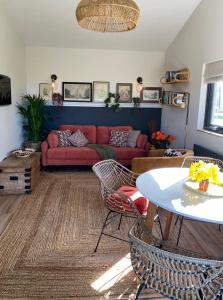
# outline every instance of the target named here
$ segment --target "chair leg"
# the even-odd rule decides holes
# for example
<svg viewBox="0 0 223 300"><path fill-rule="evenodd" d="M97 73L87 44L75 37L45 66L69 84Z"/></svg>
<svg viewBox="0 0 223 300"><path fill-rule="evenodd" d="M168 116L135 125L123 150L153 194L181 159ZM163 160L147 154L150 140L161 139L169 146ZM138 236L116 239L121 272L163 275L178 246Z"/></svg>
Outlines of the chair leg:
<svg viewBox="0 0 223 300"><path fill-rule="evenodd" d="M219 230L221 233L221 224L219 224Z"/></svg>
<svg viewBox="0 0 223 300"><path fill-rule="evenodd" d="M161 223L159 215L158 216L158 221L160 229L161 235L162 241L164 237Z"/></svg>
<svg viewBox="0 0 223 300"><path fill-rule="evenodd" d="M119 231L120 229L120 228L122 220L122 215L121 213L120 218L118 228Z"/></svg>
<svg viewBox="0 0 223 300"><path fill-rule="evenodd" d="M177 239L177 246L178 246L181 232L183 223L184 217L181 217L180 224L180 226Z"/></svg>
<svg viewBox="0 0 223 300"><path fill-rule="evenodd" d="M106 223L110 214L111 214L111 211L109 211L103 224L101 232L99 236L97 244L95 249L94 252L96 252L100 242L101 237L103 233L104 229L106 225Z"/></svg>
<svg viewBox="0 0 223 300"><path fill-rule="evenodd" d="M180 217L178 214L175 222L175 227Z"/></svg>
<svg viewBox="0 0 223 300"><path fill-rule="evenodd" d="M138 300L140 295L140 294L146 286L145 283L141 283L143 284L139 284L141 285L138 287L136 295L135 300Z"/></svg>

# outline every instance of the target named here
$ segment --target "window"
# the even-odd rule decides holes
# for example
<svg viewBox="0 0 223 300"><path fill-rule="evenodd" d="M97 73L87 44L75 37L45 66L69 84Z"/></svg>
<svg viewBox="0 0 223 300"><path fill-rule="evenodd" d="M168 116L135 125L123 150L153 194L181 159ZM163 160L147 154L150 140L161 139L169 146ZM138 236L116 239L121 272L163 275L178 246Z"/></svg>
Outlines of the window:
<svg viewBox="0 0 223 300"><path fill-rule="evenodd" d="M223 134L223 81L218 82L214 83L209 83L207 87L207 98L206 103L205 118L204 129L216 132L221 133Z"/></svg>
<svg viewBox="0 0 223 300"><path fill-rule="evenodd" d="M207 92L206 105L205 114L204 129L222 134L223 134L223 60L216 61L206 64L205 69L204 75L204 79L207 84Z"/></svg>

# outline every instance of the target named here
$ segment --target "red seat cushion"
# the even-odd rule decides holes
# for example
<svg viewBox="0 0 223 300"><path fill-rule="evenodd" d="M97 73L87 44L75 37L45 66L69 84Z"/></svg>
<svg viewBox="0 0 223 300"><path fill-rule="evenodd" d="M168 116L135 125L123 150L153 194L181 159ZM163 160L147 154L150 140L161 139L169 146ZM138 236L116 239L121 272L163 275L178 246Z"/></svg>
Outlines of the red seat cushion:
<svg viewBox="0 0 223 300"><path fill-rule="evenodd" d="M140 214L145 214L147 211L149 201L140 193L136 187L128 186L122 186L116 191L122 193L131 198L136 206ZM127 210L131 210L130 206L128 204L128 208L125 204L125 209ZM116 194L115 197L116 201L120 198L118 194Z"/></svg>

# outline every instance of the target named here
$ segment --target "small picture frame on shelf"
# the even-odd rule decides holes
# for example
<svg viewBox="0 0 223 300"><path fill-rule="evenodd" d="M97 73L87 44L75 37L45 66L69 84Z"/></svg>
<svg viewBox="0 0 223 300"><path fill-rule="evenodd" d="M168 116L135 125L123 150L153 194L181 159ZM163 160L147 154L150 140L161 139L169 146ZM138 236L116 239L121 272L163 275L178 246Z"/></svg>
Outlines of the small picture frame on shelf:
<svg viewBox="0 0 223 300"><path fill-rule="evenodd" d="M132 101L132 83L117 83L116 86L116 94L120 96L119 101L119 103L131 103Z"/></svg>
<svg viewBox="0 0 223 300"><path fill-rule="evenodd" d="M94 81L93 84L93 101L96 102L102 102L109 97L110 87L110 82L104 81Z"/></svg>
<svg viewBox="0 0 223 300"><path fill-rule="evenodd" d="M91 102L92 100L92 83L84 82L62 82L62 87L63 97L64 101L69 102Z"/></svg>
<svg viewBox="0 0 223 300"><path fill-rule="evenodd" d="M143 87L143 88L140 93L141 102L144 103L160 103L161 98L162 94L162 88L158 87Z"/></svg>
<svg viewBox="0 0 223 300"><path fill-rule="evenodd" d="M48 83L39 83L39 93L40 97L47 101L52 100L52 86Z"/></svg>

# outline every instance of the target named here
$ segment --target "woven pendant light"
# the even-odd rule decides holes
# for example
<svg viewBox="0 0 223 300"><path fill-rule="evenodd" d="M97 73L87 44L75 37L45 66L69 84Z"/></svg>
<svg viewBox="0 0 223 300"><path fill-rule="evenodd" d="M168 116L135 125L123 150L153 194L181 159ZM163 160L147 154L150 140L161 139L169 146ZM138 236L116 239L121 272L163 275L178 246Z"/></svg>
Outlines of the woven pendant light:
<svg viewBox="0 0 223 300"><path fill-rule="evenodd" d="M76 10L76 17L79 24L82 27L89 30L101 32L118 32L129 31L135 28L137 24L139 17L140 12L138 7L134 0L81 0Z"/></svg>

